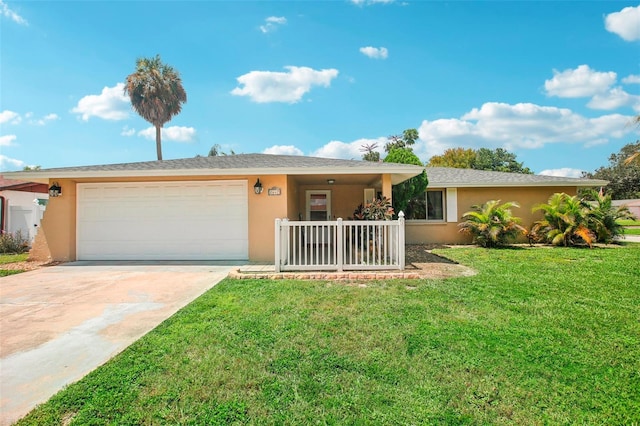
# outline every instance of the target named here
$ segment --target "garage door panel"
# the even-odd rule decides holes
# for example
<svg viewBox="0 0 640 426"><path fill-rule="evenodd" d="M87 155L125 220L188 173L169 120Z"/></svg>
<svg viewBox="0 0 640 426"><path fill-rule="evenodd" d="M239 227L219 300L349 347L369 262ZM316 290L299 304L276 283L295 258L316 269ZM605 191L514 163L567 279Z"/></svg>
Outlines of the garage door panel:
<svg viewBox="0 0 640 426"><path fill-rule="evenodd" d="M248 259L248 206L246 181L213 181L209 182L185 182L98 184L78 184L78 259L89 260L189 260Z"/></svg>

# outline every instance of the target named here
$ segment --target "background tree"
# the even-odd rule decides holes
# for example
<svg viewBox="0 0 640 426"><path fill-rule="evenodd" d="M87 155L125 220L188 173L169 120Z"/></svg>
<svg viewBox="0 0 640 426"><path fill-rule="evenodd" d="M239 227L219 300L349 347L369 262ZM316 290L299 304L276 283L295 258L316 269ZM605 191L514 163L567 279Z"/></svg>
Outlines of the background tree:
<svg viewBox="0 0 640 426"><path fill-rule="evenodd" d="M388 141L385 145L385 152L390 153L395 149L405 149L412 152L412 145L414 145L419 136L418 131L412 128L404 130L403 135L395 135L389 136Z"/></svg>
<svg viewBox="0 0 640 426"><path fill-rule="evenodd" d="M480 148L476 153L476 159L473 168L479 170L488 170L506 172L529 174L533 173L528 167L524 167L523 163L516 161L516 154L508 152L502 148L499 148L492 150L485 148Z"/></svg>
<svg viewBox="0 0 640 426"><path fill-rule="evenodd" d="M606 186L605 191L613 200L640 198L640 161L626 161L640 150L640 141L635 141L637 142L628 144L621 148L620 152L612 154L609 158L609 165L605 167L600 167L592 173L583 173L584 177L607 180L611 182Z"/></svg>
<svg viewBox="0 0 640 426"><path fill-rule="evenodd" d="M534 173L529 168L524 166L523 163L516 161L516 155L501 148L493 150L486 148L481 148L477 150L460 148L447 149L442 155L431 157L427 165L435 167L443 167L466 168L481 170L509 172L517 173L530 174Z"/></svg>
<svg viewBox="0 0 640 426"><path fill-rule="evenodd" d="M476 156L476 151L469 148L467 149L459 147L457 148L452 148L445 150L443 154L431 157L427 165L433 167L442 167L465 168L473 168Z"/></svg>
<svg viewBox="0 0 640 426"><path fill-rule="evenodd" d="M407 217L411 217L410 212L412 199L419 198L424 199L426 189L428 185L428 179L425 170L421 174L405 181L399 184L393 186L392 191L393 206L396 213L403 211ZM412 152L410 148L394 148L383 161L387 163L413 164L414 165L423 166L421 160Z"/></svg>
<svg viewBox="0 0 640 426"><path fill-rule="evenodd" d="M143 118L156 127L156 147L158 160L162 160L161 135L161 128L176 115L181 112L182 104L187 101L187 96L179 73L170 66L161 62L160 54L152 58L137 58L135 72L127 76L124 89L125 94L129 95L133 109Z"/></svg>
<svg viewBox="0 0 640 426"><path fill-rule="evenodd" d="M234 155L236 154L232 148L229 153L222 151L222 147L218 144L214 144L209 151L207 156L211 157L214 156L218 156L222 155L223 156L230 155Z"/></svg>
<svg viewBox="0 0 640 426"><path fill-rule="evenodd" d="M365 161L376 162L380 162L380 153L376 151L378 144L374 142L375 143L365 144L361 146L360 151L364 152L361 158Z"/></svg>

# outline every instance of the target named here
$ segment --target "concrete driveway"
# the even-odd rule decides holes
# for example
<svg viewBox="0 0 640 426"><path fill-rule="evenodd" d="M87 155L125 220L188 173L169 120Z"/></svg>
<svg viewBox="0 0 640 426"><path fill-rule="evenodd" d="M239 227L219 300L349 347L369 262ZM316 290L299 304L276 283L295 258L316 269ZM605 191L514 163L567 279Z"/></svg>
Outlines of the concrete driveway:
<svg viewBox="0 0 640 426"><path fill-rule="evenodd" d="M66 385L76 381L118 353L224 278L235 265L231 263L205 262L186 263L180 262L150 263L74 262L6 277L0 279L0 424L8 425L25 415L38 404L44 402Z"/></svg>

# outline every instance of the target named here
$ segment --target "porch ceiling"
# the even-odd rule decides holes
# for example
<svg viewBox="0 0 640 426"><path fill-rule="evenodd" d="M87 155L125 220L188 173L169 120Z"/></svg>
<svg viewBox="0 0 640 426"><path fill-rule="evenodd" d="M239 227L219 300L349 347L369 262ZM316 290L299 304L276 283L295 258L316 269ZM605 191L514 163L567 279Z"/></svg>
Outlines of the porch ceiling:
<svg viewBox="0 0 640 426"><path fill-rule="evenodd" d="M380 187L382 180L381 175L377 174L322 174L318 175L291 175L295 183L302 185L327 185L327 179L334 179L335 181L334 185L363 185L371 187Z"/></svg>

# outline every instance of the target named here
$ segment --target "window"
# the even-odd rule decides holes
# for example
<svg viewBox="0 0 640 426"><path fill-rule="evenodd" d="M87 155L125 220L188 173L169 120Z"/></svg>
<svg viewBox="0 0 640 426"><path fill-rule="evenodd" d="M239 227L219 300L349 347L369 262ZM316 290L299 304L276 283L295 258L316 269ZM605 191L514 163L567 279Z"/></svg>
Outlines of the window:
<svg viewBox="0 0 640 426"><path fill-rule="evenodd" d="M427 201L427 220L431 220L444 221L444 191L440 190L428 190L426 195Z"/></svg>
<svg viewBox="0 0 640 426"><path fill-rule="evenodd" d="M407 213L406 218L410 220L445 221L445 191L441 189L439 190L427 190L424 196L411 199L407 208Z"/></svg>

